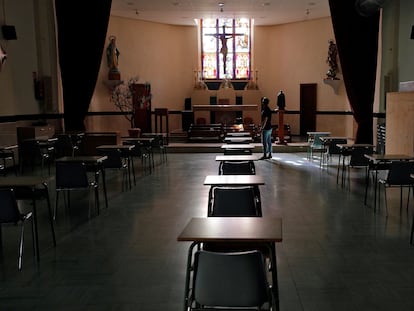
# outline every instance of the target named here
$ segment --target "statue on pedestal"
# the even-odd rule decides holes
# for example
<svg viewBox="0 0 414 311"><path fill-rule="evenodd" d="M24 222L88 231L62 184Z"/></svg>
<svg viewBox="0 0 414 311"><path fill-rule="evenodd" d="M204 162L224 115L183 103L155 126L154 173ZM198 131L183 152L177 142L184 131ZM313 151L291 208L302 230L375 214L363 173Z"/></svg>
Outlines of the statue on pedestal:
<svg viewBox="0 0 414 311"><path fill-rule="evenodd" d="M120 80L121 78L120 72L118 69L118 61L120 53L116 46L116 37L114 36L110 36L109 40L110 42L108 46L106 51L107 59L107 64L109 68L108 79L111 80Z"/></svg>

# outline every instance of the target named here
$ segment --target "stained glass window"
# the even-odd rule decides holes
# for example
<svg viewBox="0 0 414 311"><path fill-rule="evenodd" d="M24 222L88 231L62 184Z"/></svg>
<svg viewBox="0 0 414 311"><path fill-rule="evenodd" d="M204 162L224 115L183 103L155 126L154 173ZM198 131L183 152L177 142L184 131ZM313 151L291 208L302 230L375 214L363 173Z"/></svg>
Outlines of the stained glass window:
<svg viewBox="0 0 414 311"><path fill-rule="evenodd" d="M251 36L251 23L249 19L245 18L239 18L237 19L205 19L201 20L202 68L202 75L204 79L250 79L250 70L251 44L250 40Z"/></svg>

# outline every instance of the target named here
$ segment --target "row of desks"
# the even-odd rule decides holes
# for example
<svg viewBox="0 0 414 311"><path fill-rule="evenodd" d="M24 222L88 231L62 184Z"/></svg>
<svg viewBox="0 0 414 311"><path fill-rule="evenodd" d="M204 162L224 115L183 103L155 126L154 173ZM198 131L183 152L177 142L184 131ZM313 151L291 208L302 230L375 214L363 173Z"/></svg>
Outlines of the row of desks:
<svg viewBox="0 0 414 311"><path fill-rule="evenodd" d="M46 176L6 176L0 179L0 188L10 188L17 189L29 194L32 201L33 209L34 240L36 259L40 259L38 231L38 214L36 201L40 198L47 200L47 205L53 244L56 247L56 237L55 233L48 186L50 177ZM58 162L78 162L83 163L87 166L94 169L97 183L100 175L101 176L105 203L108 208L108 202L105 175L105 170L103 164L108 157L104 154L99 156L66 156L55 160ZM134 148L134 145L105 145L97 147L98 150L115 149L130 150ZM155 138L123 138L123 140L136 142L139 141L152 142ZM0 148L0 150L8 151L17 148L17 145ZM24 199L28 199L25 194Z"/></svg>
<svg viewBox="0 0 414 311"><path fill-rule="evenodd" d="M206 218L192 218L177 237L177 241L192 242L188 251L187 274L186 278L185 291L187 293L189 286L192 255L195 247L207 242L226 243L232 243L236 242L266 244L271 251L270 258L273 267L272 272L273 287L272 288L276 302L277 310L279 310L278 289L276 262L276 252L275 243L282 242L282 221L280 218L266 217L208 217ZM213 186L252 186L257 187L266 183L261 175L209 175L205 177L203 185L210 186L210 192ZM229 161L256 161L260 158L255 155L216 155L215 160L220 162ZM222 149L231 148L240 148L241 145L222 145ZM184 306L184 310L187 310L187 296L185 296ZM244 147L250 148L250 144Z"/></svg>

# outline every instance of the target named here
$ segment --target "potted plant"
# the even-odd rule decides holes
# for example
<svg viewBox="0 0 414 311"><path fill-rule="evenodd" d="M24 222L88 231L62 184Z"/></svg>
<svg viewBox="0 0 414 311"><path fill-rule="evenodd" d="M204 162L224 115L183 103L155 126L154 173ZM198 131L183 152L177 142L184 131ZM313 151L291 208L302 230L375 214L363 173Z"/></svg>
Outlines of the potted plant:
<svg viewBox="0 0 414 311"><path fill-rule="evenodd" d="M133 94L130 86L138 82L139 78L137 76L129 79L127 83L122 82L113 88L110 99L113 103L121 112L125 112L124 117L129 121L130 125L130 130L128 128L129 136L134 137L139 137L141 130L140 128L136 128L135 123L135 107L133 103Z"/></svg>

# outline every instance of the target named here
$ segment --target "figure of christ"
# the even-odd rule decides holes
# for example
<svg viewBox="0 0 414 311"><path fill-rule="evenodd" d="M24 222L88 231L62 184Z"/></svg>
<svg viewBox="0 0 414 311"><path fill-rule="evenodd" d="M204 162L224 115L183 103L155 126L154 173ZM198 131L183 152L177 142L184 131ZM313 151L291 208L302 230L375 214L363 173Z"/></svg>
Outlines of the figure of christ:
<svg viewBox="0 0 414 311"><path fill-rule="evenodd" d="M226 75L227 74L226 63L228 51L227 40L235 37L236 36L245 35L243 34L238 34L226 33L225 29L225 25L222 26L223 30L223 33L215 34L213 34L211 35L217 38L221 41L221 47L220 52L223 56L223 67L224 75Z"/></svg>

